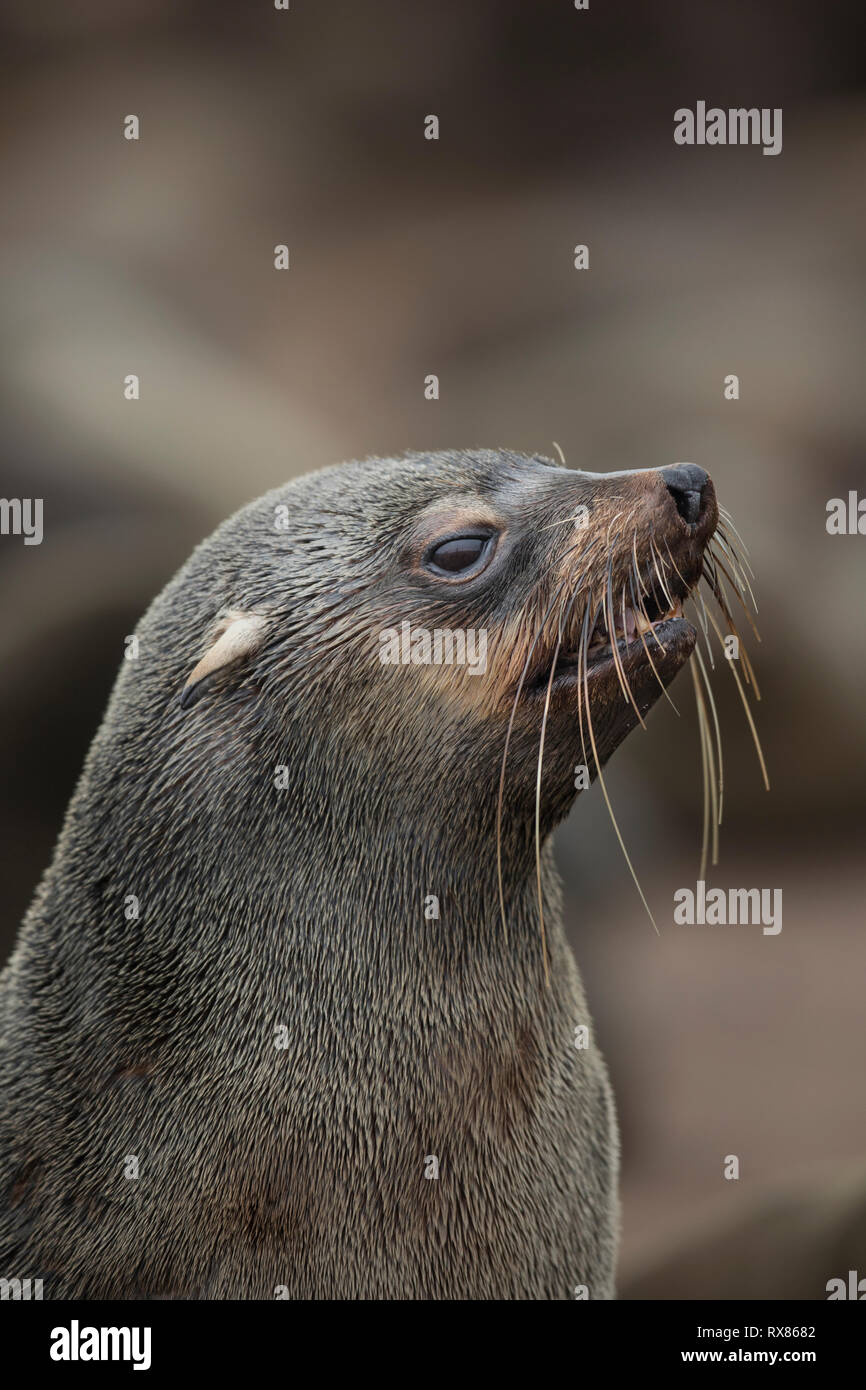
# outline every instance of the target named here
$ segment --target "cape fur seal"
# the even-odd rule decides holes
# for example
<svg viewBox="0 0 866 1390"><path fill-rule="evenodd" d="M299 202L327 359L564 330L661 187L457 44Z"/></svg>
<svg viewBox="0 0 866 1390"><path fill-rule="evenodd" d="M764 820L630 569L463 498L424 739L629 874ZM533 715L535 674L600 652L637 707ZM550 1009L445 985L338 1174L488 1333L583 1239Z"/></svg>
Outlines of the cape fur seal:
<svg viewBox="0 0 866 1390"><path fill-rule="evenodd" d="M138 625L138 658L124 662L47 869L1 982L0 1275L44 1280L45 1298L526 1298L613 1297L617 1229L618 1140L610 1089L573 957L565 941L549 835L576 797L576 764L596 772L687 660L696 638L680 607L700 575L718 515L711 481L695 466L598 475L498 450L354 462L300 478L242 509L199 546ZM402 633L486 632L487 670L432 659L413 636L409 662L383 660L383 633Z"/></svg>

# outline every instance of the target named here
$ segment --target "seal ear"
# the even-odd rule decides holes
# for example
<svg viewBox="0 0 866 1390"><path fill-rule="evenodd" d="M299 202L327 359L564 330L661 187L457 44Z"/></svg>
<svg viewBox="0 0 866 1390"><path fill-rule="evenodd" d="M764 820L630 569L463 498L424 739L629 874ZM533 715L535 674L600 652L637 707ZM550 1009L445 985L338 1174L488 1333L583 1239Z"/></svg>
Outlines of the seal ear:
<svg viewBox="0 0 866 1390"><path fill-rule="evenodd" d="M180 700L181 708L188 709L200 698L212 678L217 672L257 651L264 641L268 627L267 619L257 614L248 614L236 611L228 613L221 621L215 639L189 676L183 689Z"/></svg>

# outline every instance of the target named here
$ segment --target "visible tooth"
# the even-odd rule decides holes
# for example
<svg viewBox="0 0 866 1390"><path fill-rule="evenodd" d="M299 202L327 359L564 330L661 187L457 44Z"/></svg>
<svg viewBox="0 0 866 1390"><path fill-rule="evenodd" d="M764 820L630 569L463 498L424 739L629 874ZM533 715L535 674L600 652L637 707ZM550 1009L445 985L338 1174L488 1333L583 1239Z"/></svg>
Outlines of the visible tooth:
<svg viewBox="0 0 866 1390"><path fill-rule="evenodd" d="M653 630L654 626L678 617L682 616L682 601L678 599L673 607L656 620L655 624L649 621L642 612L635 613L635 619L637 632L644 634Z"/></svg>
<svg viewBox="0 0 866 1390"><path fill-rule="evenodd" d="M614 624L614 630L615 634L618 639L624 639L629 642L633 639L635 631L635 616L631 609L626 608L624 618L625 626L623 629L623 618L622 614L618 615Z"/></svg>
<svg viewBox="0 0 866 1390"><path fill-rule="evenodd" d="M624 628L622 612L616 616L613 626L613 637L618 640L624 640L629 643L636 639L637 634L645 634L653 631L654 626L682 615L682 600L677 600L674 607L657 619L655 624L649 621L642 611L626 607L624 615ZM611 639L610 634L595 629L588 645L588 650L607 645Z"/></svg>

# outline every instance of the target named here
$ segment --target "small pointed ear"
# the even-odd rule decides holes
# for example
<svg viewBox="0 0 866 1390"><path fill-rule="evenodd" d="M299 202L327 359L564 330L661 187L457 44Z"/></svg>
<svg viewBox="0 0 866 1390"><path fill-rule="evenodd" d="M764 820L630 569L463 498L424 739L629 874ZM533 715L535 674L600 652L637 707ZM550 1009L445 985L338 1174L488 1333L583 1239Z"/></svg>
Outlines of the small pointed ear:
<svg viewBox="0 0 866 1390"><path fill-rule="evenodd" d="M213 676L219 671L253 654L263 644L268 628L268 621L260 615L234 611L229 613L221 620L214 639L207 651L192 671L183 689L180 700L181 708L188 709L200 698Z"/></svg>

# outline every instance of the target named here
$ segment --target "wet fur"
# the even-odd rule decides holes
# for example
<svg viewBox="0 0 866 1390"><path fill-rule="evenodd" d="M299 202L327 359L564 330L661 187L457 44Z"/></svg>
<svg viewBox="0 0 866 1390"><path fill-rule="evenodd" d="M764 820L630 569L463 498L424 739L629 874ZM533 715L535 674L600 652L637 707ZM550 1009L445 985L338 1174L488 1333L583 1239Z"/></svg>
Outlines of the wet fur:
<svg viewBox="0 0 866 1390"><path fill-rule="evenodd" d="M508 940L503 939L495 856L496 789L515 675L562 564L563 533L543 524L593 496L594 565L607 565L603 520L643 499L644 482L613 484L512 454L479 452L357 463L296 480L239 512L198 548L139 624L140 659L124 663L48 868L1 983L0 1275L45 1279L45 1298L272 1298L281 1285L295 1298L569 1298L583 1284L593 1299L613 1297L616 1249L618 1142L608 1077L596 1043L577 1051L573 1031L590 1020L579 975L563 933L559 887L548 840L543 853L543 895L551 984L545 987L538 927L533 826L539 712L516 722L502 824ZM510 577L473 601L414 580L405 541L444 494L512 510ZM499 645L488 677L380 665L377 633L407 616L425 626L489 626ZM232 612L264 615L268 632L258 652L213 675L192 709L181 708L180 690ZM546 734L544 837L570 808L579 741L573 720L553 718ZM637 720L617 690L617 708L598 710L597 736L608 754ZM289 531L274 530L274 507L289 505ZM438 896L442 917L425 920L424 898ZM424 1179L426 1156L439 1157L439 1180ZM127 896L140 899L140 919L125 920ZM140 1177L124 1177L125 1156L139 1157ZM277 765L288 767L289 789L274 788ZM275 1048L276 1027L285 1027L288 1047Z"/></svg>

